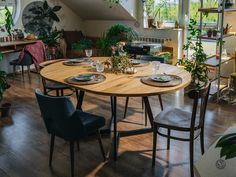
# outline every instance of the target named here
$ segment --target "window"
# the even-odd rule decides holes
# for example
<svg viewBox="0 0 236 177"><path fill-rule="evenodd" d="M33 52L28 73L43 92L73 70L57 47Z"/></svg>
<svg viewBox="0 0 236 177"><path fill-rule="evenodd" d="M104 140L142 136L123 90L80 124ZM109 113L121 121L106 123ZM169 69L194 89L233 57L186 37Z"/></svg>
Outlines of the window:
<svg viewBox="0 0 236 177"><path fill-rule="evenodd" d="M190 18L192 18L196 20L197 21L201 20L200 19L200 14L197 9L201 7L200 0L190 0ZM209 14L204 16L203 21L203 22L207 24L206 25L210 26L211 24L214 25L216 24L218 16L215 12L215 14L213 13L209 13ZM218 5L218 0L203 0L203 7L206 8L212 8L216 7L217 9Z"/></svg>
<svg viewBox="0 0 236 177"><path fill-rule="evenodd" d="M179 2L179 0L144 0L144 18L147 21L148 18L153 18L157 21L166 23L170 23L174 24L176 20L177 22L178 20Z"/></svg>
<svg viewBox="0 0 236 177"><path fill-rule="evenodd" d="M5 24L5 6L7 6L9 10L10 10L13 15L14 22L16 22L19 16L20 12L20 0L0 0L0 26L6 25Z"/></svg>

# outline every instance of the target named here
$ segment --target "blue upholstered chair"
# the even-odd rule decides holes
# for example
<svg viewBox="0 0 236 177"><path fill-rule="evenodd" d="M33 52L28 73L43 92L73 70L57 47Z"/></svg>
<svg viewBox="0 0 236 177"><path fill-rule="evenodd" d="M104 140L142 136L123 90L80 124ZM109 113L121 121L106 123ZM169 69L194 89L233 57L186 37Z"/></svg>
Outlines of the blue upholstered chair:
<svg viewBox="0 0 236 177"><path fill-rule="evenodd" d="M74 177L74 143L79 141L87 136L91 134L97 134L98 139L100 148L105 161L105 154L102 143L100 134L99 129L105 125L105 118L88 113L83 112L80 110L76 110L72 102L69 97L54 97L43 95L39 89L35 89L35 93L39 106L47 131L51 136L50 155L49 162L49 166L51 166L54 146L54 141L56 136L70 142L70 146L71 168L71 176Z"/></svg>

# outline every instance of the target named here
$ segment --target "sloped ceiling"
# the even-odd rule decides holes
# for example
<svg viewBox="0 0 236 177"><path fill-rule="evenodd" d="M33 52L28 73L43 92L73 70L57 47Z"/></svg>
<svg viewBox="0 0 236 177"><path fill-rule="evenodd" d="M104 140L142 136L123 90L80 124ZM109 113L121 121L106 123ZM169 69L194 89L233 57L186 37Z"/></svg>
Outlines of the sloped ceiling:
<svg viewBox="0 0 236 177"><path fill-rule="evenodd" d="M78 15L83 19L86 20L135 20L128 11L127 11L120 5L114 6L111 8L110 8L108 3L104 2L104 0L62 0L62 2L75 12Z"/></svg>

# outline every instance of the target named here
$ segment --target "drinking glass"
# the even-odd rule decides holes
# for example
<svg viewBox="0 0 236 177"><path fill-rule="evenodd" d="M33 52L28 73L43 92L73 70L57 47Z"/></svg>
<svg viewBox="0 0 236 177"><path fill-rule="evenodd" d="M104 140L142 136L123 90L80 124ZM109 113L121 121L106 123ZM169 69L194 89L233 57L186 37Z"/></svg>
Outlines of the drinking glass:
<svg viewBox="0 0 236 177"><path fill-rule="evenodd" d="M101 73L102 72L104 71L104 63L98 62L96 64L96 71Z"/></svg>
<svg viewBox="0 0 236 177"><path fill-rule="evenodd" d="M157 75L157 73L160 67L160 62L158 61L153 61L152 63L152 67L153 75Z"/></svg>

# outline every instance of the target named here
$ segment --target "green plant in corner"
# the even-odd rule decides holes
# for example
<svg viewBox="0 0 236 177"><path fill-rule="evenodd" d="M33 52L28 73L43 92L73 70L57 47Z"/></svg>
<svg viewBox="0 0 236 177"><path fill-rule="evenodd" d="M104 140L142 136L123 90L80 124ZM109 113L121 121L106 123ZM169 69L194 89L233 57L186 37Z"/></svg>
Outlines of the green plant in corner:
<svg viewBox="0 0 236 177"><path fill-rule="evenodd" d="M227 134L221 137L217 143L215 147L217 148L221 148L220 152L220 156L221 158L225 156L226 161L227 159L231 159L236 157L236 133L229 133L231 134Z"/></svg>
<svg viewBox="0 0 236 177"><path fill-rule="evenodd" d="M92 41L91 40L86 38L83 38L77 42L72 44L72 50L74 50L82 52L86 49L91 49L92 47Z"/></svg>
<svg viewBox="0 0 236 177"><path fill-rule="evenodd" d="M11 36L12 32L11 34L12 30L11 31L12 27L13 26L14 26L13 18L11 13L7 6L5 6L5 12L6 10L5 15L5 22L6 22L5 26L7 33L8 31L9 36Z"/></svg>
<svg viewBox="0 0 236 177"><path fill-rule="evenodd" d="M182 65L184 66L185 70L186 70L191 73L192 81L191 85L194 87L200 87L204 84L208 82L208 69L206 65L205 64L206 59L207 61L207 56L204 51L203 48L201 40L197 37L200 35L200 30L195 28L197 21L193 19L190 19L189 27L188 28L189 32L189 36L187 38L187 42L184 46L183 48L186 52L187 54L183 57L185 58L180 59L177 64ZM191 50L193 52L189 57L188 55L189 50ZM193 42L192 38L196 38L196 42Z"/></svg>
<svg viewBox="0 0 236 177"><path fill-rule="evenodd" d="M4 91L10 87L8 83L7 84L6 76L6 72L5 71L1 71L0 69L0 101L1 101L3 97L3 93L6 92ZM3 59L3 55L0 51L0 61L4 60Z"/></svg>

